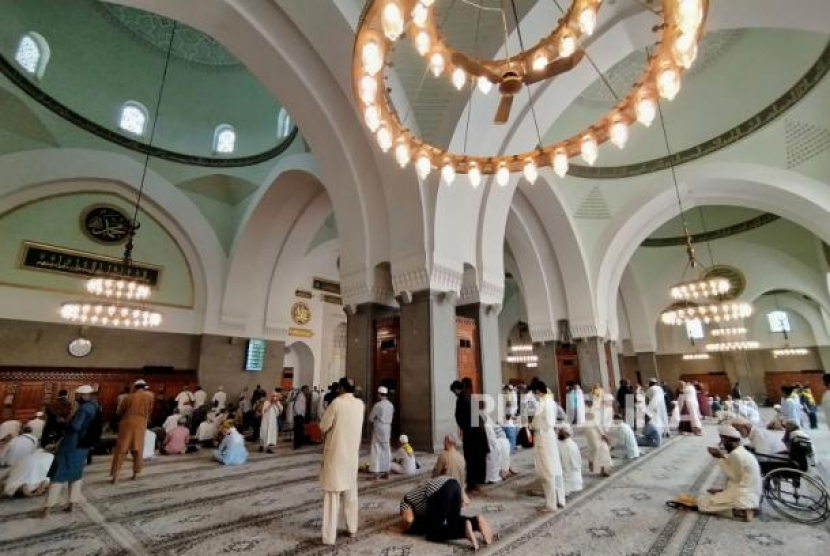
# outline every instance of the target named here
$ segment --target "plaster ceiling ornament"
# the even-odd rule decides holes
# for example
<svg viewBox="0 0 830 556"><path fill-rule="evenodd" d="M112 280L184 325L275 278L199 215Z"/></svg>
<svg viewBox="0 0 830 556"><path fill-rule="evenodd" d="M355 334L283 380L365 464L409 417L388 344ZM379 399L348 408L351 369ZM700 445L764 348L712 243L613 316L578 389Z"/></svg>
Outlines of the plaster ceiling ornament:
<svg viewBox="0 0 830 556"><path fill-rule="evenodd" d="M649 56L641 77L626 96L589 128L561 141L543 146L541 136L535 150L516 154L477 156L446 151L419 137L402 122L384 84L384 69L397 41L406 33L414 41L417 51L427 62L430 73L436 78L446 73L457 90L478 88L483 94L496 87L502 96L493 123L502 124L508 121L514 96L530 85L570 71L587 55L579 41L593 34L602 0L575 0L547 36L534 45L512 54L507 50L508 36L503 37L507 58L492 60L477 59L448 45L436 23L434 0L370 0L357 32L353 55L352 80L356 102L369 130L377 136L378 144L384 152L391 150L403 168L413 159L422 180L434 169L440 168L444 181L450 186L457 173L467 174L474 188L480 183L481 175L496 175L499 185L507 185L510 172L522 172L529 183L535 181L540 167L550 165L561 178L568 171L568 159L580 155L589 164L593 164L599 156L599 146L609 140L620 149L626 144L629 128L635 121L650 126L659 107L659 97L671 101L680 90L681 76L694 62L708 12L709 0L662 0L662 24L654 28L660 36ZM506 10L465 2L480 9L501 12L506 35L508 27ZM511 19L522 43L519 18L514 7Z"/></svg>

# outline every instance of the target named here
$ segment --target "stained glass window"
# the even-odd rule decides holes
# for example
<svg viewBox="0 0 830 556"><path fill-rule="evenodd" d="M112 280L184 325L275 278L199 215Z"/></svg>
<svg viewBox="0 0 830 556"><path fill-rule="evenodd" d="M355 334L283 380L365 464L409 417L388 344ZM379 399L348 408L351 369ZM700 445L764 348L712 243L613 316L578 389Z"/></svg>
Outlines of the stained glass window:
<svg viewBox="0 0 830 556"><path fill-rule="evenodd" d="M771 332L776 333L791 332L791 328L787 313L785 311L777 310L768 313L767 317L770 329Z"/></svg>
<svg viewBox="0 0 830 556"><path fill-rule="evenodd" d="M22 69L28 73L36 76L39 78L43 76L50 55L48 44L42 36L34 32L30 32L23 36L18 45L15 55L15 60Z"/></svg>
<svg viewBox="0 0 830 556"><path fill-rule="evenodd" d="M224 124L217 127L215 132L214 139L213 149L215 153L224 154L229 154L235 152L236 133L233 127L226 124Z"/></svg>
<svg viewBox="0 0 830 556"><path fill-rule="evenodd" d="M285 139L290 135L293 128L293 123L291 117L284 108L280 110L278 117L278 132L277 134L279 139Z"/></svg>
<svg viewBox="0 0 830 556"><path fill-rule="evenodd" d="M127 101L122 107L119 118L118 125L121 129L135 135L144 135L148 117L147 109L139 103L134 101Z"/></svg>
<svg viewBox="0 0 830 556"><path fill-rule="evenodd" d="M687 320L686 325L687 334L690 339L700 339L704 338L704 334L702 322L698 319L694 320L688 321Z"/></svg>

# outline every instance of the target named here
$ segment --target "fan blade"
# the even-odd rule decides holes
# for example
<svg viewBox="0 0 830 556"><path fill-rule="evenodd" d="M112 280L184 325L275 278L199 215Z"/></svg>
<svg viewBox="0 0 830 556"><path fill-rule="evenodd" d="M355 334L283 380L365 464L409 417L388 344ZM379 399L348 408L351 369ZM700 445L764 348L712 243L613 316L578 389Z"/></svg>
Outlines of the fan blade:
<svg viewBox="0 0 830 556"><path fill-rule="evenodd" d="M483 76L493 83L498 83L500 77L491 70L485 66L473 60L459 52L454 52L451 57L451 61L453 65L460 67L467 73L477 77Z"/></svg>
<svg viewBox="0 0 830 556"><path fill-rule="evenodd" d="M585 51L580 49L567 58L558 59L548 65L540 71L527 72L523 77L524 84L531 84L543 80L549 79L565 72L569 71L579 64L585 55Z"/></svg>
<svg viewBox="0 0 830 556"><path fill-rule="evenodd" d="M494 124L503 124L508 121L513 101L513 95L502 95L494 120Z"/></svg>

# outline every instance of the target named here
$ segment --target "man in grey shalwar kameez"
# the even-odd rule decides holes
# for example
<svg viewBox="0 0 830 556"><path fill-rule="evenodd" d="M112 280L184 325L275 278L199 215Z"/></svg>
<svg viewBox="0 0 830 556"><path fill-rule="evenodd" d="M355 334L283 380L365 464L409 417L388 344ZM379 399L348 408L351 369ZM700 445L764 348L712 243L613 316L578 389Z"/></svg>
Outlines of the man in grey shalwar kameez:
<svg viewBox="0 0 830 556"><path fill-rule="evenodd" d="M373 424L373 432L370 453L370 460L369 471L385 478L389 473L391 466L391 448L390 444L392 423L394 415L394 406L388 399L388 389L382 385L377 390L379 401L373 406L368 418L369 422Z"/></svg>

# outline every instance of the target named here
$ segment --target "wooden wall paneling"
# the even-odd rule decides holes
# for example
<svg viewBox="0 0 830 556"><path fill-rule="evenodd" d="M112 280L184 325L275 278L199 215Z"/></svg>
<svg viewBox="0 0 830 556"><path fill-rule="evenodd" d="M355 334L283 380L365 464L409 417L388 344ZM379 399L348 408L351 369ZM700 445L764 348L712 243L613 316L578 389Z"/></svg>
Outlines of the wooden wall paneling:
<svg viewBox="0 0 830 556"><path fill-rule="evenodd" d="M575 349L564 347L557 347L556 353L558 376L560 404L564 406L565 402L566 386L568 382L581 383L580 373L577 353Z"/></svg>
<svg viewBox="0 0 830 556"><path fill-rule="evenodd" d="M723 371L718 373L682 374L679 379L688 382L694 382L696 381L700 383L704 392L708 392L710 396L718 396L725 400L731 391L731 383L728 375Z"/></svg>
<svg viewBox="0 0 830 556"><path fill-rule="evenodd" d="M475 319L464 317L456 317L457 339L457 358L458 380L465 378L470 378L473 384L473 393L481 393L481 375L480 354L478 332L477 324Z"/></svg>
<svg viewBox="0 0 830 556"><path fill-rule="evenodd" d="M767 390L767 396L772 403L778 403L782 395L781 391L781 387L785 385L791 385L795 383L799 383L803 386L809 386L815 399L817 404L821 402L825 389L823 382L823 371L819 370L806 370L802 371L770 372L765 373L765 382Z"/></svg>
<svg viewBox="0 0 830 556"><path fill-rule="evenodd" d="M366 393L366 399L370 409L376 398L376 393L379 386L386 386L390 391L389 399L395 407L395 412L392 427L392 437L396 439L400 432L400 416L404 402L400 394L400 354L399 350L400 340L400 318L396 316L375 320L375 358L374 373L371 391Z"/></svg>

